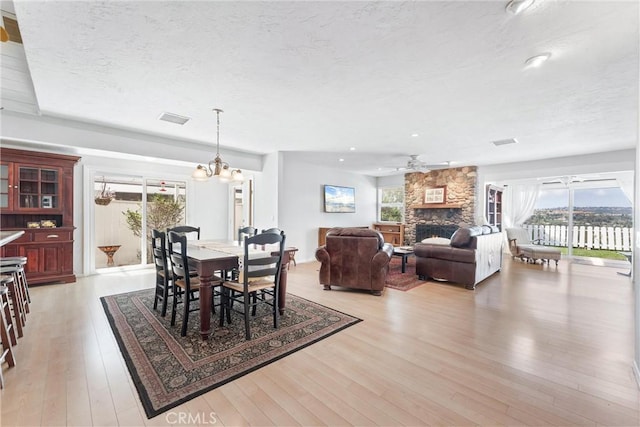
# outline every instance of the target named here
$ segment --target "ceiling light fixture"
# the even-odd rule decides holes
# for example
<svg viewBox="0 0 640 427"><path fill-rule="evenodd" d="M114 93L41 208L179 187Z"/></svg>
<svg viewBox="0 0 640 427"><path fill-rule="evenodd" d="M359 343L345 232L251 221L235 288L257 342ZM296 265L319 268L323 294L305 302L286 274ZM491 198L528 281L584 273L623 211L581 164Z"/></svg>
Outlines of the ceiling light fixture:
<svg viewBox="0 0 640 427"><path fill-rule="evenodd" d="M507 11L515 15L517 15L525 10L531 6L536 0L512 0L507 4L506 9Z"/></svg>
<svg viewBox="0 0 640 427"><path fill-rule="evenodd" d="M214 160L209 161L208 166L198 165L196 169L192 174L192 178L197 181L204 181L213 176L219 178L219 180L223 182L234 181L243 181L243 175L241 169L236 169L232 170L228 163L222 161L219 151L220 114L224 110L218 109L212 109L216 112L217 118L217 134L216 138L217 142L216 156Z"/></svg>
<svg viewBox="0 0 640 427"><path fill-rule="evenodd" d="M539 67L551 57L551 53L545 52L545 53L528 58L525 62L525 66L528 67Z"/></svg>

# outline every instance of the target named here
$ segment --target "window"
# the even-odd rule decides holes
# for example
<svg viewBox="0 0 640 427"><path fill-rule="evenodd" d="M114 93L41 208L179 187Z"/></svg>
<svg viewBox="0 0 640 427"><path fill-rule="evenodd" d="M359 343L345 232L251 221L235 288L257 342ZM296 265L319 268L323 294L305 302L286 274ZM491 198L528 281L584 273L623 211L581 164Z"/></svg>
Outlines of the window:
<svg viewBox="0 0 640 427"><path fill-rule="evenodd" d="M404 218L404 187L387 187L379 189L379 211L378 213L379 221L403 222Z"/></svg>

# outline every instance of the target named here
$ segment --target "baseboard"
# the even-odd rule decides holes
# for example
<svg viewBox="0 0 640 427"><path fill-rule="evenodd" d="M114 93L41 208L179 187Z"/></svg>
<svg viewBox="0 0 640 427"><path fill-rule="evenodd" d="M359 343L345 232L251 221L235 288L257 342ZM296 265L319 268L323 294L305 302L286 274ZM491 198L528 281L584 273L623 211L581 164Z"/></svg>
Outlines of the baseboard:
<svg viewBox="0 0 640 427"><path fill-rule="evenodd" d="M636 360L634 360L633 363L633 371L636 382L636 384L640 390L640 368L638 365Z"/></svg>

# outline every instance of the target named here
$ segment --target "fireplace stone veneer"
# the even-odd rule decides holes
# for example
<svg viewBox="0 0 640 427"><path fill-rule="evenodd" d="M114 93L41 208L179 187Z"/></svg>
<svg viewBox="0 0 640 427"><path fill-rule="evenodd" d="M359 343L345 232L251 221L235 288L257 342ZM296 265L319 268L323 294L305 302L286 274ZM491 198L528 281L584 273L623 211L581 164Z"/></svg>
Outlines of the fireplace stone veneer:
<svg viewBox="0 0 640 427"><path fill-rule="evenodd" d="M416 234L417 225L457 227L475 225L476 211L476 202L479 196L477 192L477 167L473 166L435 170L425 173L405 173L405 239L410 245L432 235L420 238ZM429 208L425 201L425 190L429 188L442 187L446 186L446 197L445 204L456 207L448 208L437 207ZM449 229L443 229L444 234L449 233ZM439 237L451 237L443 235Z"/></svg>

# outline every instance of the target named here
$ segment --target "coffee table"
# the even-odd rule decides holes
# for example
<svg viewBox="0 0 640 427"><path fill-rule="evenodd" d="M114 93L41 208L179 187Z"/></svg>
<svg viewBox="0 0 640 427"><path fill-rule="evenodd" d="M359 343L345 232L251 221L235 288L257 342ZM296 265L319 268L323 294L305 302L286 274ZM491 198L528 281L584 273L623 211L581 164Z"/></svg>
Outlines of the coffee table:
<svg viewBox="0 0 640 427"><path fill-rule="evenodd" d="M401 268L401 273L405 273L406 271L406 263L409 256L414 254L414 250L413 247L407 246L403 246L401 247L394 247L392 256L400 256L402 261Z"/></svg>

